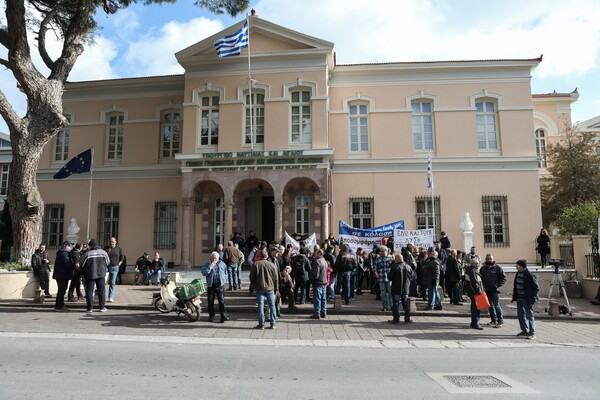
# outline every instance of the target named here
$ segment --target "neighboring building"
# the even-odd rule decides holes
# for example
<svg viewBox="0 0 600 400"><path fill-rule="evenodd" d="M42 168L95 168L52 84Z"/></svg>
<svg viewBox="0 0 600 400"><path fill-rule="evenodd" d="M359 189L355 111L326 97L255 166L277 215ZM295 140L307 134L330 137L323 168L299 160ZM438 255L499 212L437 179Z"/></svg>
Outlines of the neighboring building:
<svg viewBox="0 0 600 400"><path fill-rule="evenodd" d="M249 88L247 53L218 60L212 41L241 27L242 22L175 54L186 74L168 76L67 83L64 95L64 112L71 120L71 125L47 146L40 162L38 184L46 204L43 240L50 245L75 217L81 227L80 238L86 237L90 184L89 173L54 182L51 176L72 157L89 148L95 149L89 235L104 243L114 234L130 256L157 249L168 259L183 266L201 265L218 242L225 242L235 230L246 236L252 231L265 240L280 240L284 232L304 234L317 233L319 240L336 231L339 219L364 229L403 219L407 229L431 227L435 217L437 230L445 230L456 248L462 248L462 231L459 226L465 211L471 214L475 242L481 254L492 252L497 260L511 262L518 258L536 259L532 244L541 226L538 162L534 132L539 127L558 132L560 109L548 107L531 94L529 77L542 59L418 62L342 65L335 64L334 44L296 32L255 17L250 17L252 84ZM431 154L436 198L434 211L426 182L427 155Z"/></svg>
<svg viewBox="0 0 600 400"><path fill-rule="evenodd" d="M533 115L534 119L535 145L540 177L549 177L549 173L547 169L546 146L555 142L564 135L567 129L572 124L571 117L571 105L576 102L579 96L576 88L572 93L559 93L555 92L542 94L533 94L532 98L534 109Z"/></svg>
<svg viewBox="0 0 600 400"><path fill-rule="evenodd" d="M10 140L10 136L6 133L0 132L0 211L4 208L5 201L6 201L8 186L8 180L10 168L10 165L12 161L12 153Z"/></svg>
<svg viewBox="0 0 600 400"><path fill-rule="evenodd" d="M593 134L597 142L600 141L600 115L593 118L577 123L577 127L581 132L585 132ZM600 149L597 151L600 156Z"/></svg>

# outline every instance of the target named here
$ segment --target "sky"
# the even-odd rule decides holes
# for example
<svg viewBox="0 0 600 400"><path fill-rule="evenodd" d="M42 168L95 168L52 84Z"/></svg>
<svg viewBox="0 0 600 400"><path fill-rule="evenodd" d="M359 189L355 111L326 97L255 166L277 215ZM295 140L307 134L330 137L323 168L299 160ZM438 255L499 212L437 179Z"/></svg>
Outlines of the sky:
<svg viewBox="0 0 600 400"><path fill-rule="evenodd" d="M337 64L445 60L510 59L535 58L543 54L543 61L532 73L532 93L571 92L577 88L580 95L572 110L573 121L583 121L600 115L600 0L504 0L495 2L476 0L380 0L372 3L362 0L251 0L251 6L259 17L296 31L335 43ZM68 78L72 81L177 74L184 72L175 59L174 53L206 38L245 18L245 14L234 17L213 14L194 5L195 0L180 0L173 4L144 6L137 4L110 16L99 10L96 18L102 28L96 34L94 43L86 47ZM16 82L10 71L0 69L0 88L20 115L26 112L26 99L16 88ZM56 55L60 53L60 44L51 41L50 53ZM0 118L0 132L8 132L6 125ZM43 72L42 62L36 52L34 59ZM0 57L6 57L6 51L0 47Z"/></svg>

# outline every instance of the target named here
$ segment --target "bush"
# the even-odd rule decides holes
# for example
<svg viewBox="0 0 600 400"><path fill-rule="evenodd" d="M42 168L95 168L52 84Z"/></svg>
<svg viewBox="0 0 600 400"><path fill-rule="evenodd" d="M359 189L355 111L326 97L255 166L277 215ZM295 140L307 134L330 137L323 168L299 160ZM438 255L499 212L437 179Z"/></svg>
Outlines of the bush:
<svg viewBox="0 0 600 400"><path fill-rule="evenodd" d="M563 209L560 214L557 220L557 225L561 234L570 236L575 235L592 235L597 234L599 210L599 203L590 201L582 203Z"/></svg>
<svg viewBox="0 0 600 400"><path fill-rule="evenodd" d="M22 265L21 263L15 262L7 262L5 263L0 263L0 269L2 269L10 271L28 271L32 270L30 266Z"/></svg>

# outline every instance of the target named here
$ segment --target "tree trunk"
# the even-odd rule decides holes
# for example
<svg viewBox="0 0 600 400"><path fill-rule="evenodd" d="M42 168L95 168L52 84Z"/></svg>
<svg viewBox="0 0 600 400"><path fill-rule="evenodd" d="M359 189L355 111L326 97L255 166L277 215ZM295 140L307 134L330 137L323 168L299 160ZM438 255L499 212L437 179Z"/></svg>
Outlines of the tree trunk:
<svg viewBox="0 0 600 400"><path fill-rule="evenodd" d="M8 193L8 203L12 219L13 239L14 245L10 260L19 262L25 265L29 265L31 256L41 243L41 233L44 205L38 190L36 182L36 176L42 148L32 144L27 154L17 154L13 150L13 158L11 166Z"/></svg>

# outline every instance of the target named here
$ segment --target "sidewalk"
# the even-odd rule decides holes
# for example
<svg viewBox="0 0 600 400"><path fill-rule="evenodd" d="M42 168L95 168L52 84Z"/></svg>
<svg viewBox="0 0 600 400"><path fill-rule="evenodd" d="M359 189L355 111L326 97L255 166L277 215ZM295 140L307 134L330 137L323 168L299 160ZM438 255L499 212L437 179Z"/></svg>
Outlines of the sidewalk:
<svg viewBox="0 0 600 400"><path fill-rule="evenodd" d="M152 299L152 294L159 291L159 286L148 286L116 285L115 303L107 303L107 308L118 310L153 310ZM542 298L540 302L534 309L536 319L590 321L600 321L600 306L592 305L589 300L577 299L569 299L573 316L566 315L550 316L544 311L548 304L546 298ZM328 315L360 315L391 316L391 311L383 312L381 302L375 300L375 296L365 291L363 296L356 295L354 300L348 305L343 305L339 308L334 308L333 302L328 303ZM248 283L243 284L243 289L236 291L226 291L225 296L225 303L230 314L247 314L256 312L256 297L248 293ZM411 310L412 316L453 317L469 318L470 308L468 301L462 306L448 304L448 299L443 300L443 310L435 311L424 311L425 303L417 298L416 305L416 310ZM45 299L44 304L35 304L32 299L20 299L0 300L0 309L14 307L54 308L54 298ZM501 297L501 303L505 319L516 319L516 308L508 297ZM281 313L293 315L311 315L313 305L308 303L304 305L297 304L298 309L289 309L284 305ZM79 309L85 309L85 301L65 304L70 308ZM206 317L206 293L202 299L202 317ZM559 304L566 305L564 299L558 297ZM487 317L482 314L482 322L487 322Z"/></svg>

